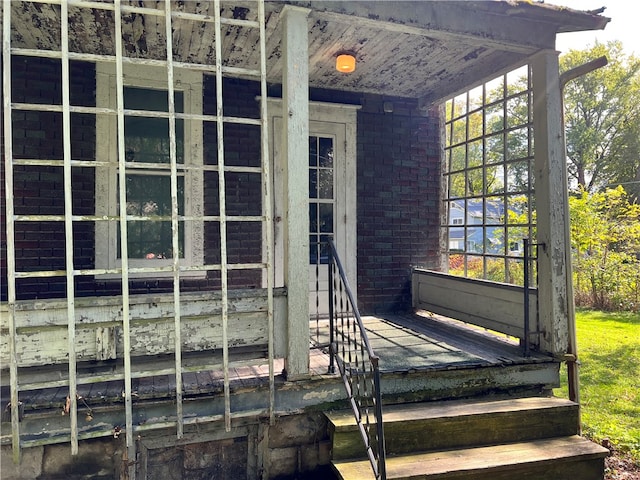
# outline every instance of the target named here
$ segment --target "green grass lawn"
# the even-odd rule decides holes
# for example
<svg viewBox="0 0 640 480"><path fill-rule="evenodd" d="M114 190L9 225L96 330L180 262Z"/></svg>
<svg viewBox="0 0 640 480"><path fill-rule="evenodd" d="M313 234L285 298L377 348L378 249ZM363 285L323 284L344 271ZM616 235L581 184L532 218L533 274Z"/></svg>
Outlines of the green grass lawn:
<svg viewBox="0 0 640 480"><path fill-rule="evenodd" d="M581 364L580 371L580 391L582 410L583 433L598 442L607 437L617 449L629 452L636 461L640 461L640 314L590 311L578 311L576 315L577 329L578 352ZM559 396L567 396L566 372L563 368L561 375L562 387L555 392Z"/></svg>

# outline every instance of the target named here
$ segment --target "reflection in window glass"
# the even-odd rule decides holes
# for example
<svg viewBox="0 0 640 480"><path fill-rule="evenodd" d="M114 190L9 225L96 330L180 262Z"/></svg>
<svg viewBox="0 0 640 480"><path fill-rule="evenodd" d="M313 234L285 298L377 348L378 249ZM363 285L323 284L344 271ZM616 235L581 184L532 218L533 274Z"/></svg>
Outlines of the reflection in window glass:
<svg viewBox="0 0 640 480"><path fill-rule="evenodd" d="M141 218L127 222L127 246L129 258L146 259L162 259L173 258L175 254L172 245L172 229L171 180L169 168L158 169L149 164L149 168L126 168L126 181L127 215ZM125 120L125 149L127 162L154 164L170 164L169 118L126 115ZM124 91L125 109L168 112L167 91L126 87ZM176 119L176 158L178 163L182 163L184 155L184 122ZM177 179L178 193L178 216L184 213L184 173L179 171ZM175 92L175 108L178 113L183 111L183 92ZM176 254L183 256L184 235L183 228L178 229L180 251ZM118 231L117 258L121 258L120 231Z"/></svg>

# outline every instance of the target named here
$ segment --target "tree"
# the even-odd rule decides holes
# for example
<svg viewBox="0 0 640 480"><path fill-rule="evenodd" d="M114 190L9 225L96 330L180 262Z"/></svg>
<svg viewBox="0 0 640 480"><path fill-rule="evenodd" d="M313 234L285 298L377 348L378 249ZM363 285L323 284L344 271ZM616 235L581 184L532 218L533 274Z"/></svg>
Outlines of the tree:
<svg viewBox="0 0 640 480"><path fill-rule="evenodd" d="M616 188L590 194L583 190L580 194L569 198L571 221L571 233L574 273L574 284L577 304L594 308L610 310L640 310L640 204L631 203L625 190L620 186Z"/></svg>
<svg viewBox="0 0 640 480"><path fill-rule="evenodd" d="M633 198L639 199L640 190L640 173L640 88L640 59L624 54L622 44L616 41L605 44L596 43L592 48L580 51L572 50L560 58L561 71L566 71L603 55L607 56L609 62L607 66L571 81L566 86L564 96L568 170L572 184L588 192L602 190L609 186L624 185Z"/></svg>

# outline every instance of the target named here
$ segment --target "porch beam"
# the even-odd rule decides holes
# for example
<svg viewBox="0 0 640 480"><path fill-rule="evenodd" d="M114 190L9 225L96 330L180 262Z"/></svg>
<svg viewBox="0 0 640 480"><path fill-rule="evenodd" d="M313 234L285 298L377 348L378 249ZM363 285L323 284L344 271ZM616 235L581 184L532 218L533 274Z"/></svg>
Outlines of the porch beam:
<svg viewBox="0 0 640 480"><path fill-rule="evenodd" d="M287 354L285 360L285 368L288 379L298 379L309 375L309 279L309 265L308 170L308 138L309 134L308 77L309 66L307 18L310 10L305 8L285 6L282 13L283 29L283 57L285 67L283 71L283 154L284 188L286 199L284 246L284 280L288 290L287 315Z"/></svg>
<svg viewBox="0 0 640 480"><path fill-rule="evenodd" d="M569 302L574 300L568 298L567 283L568 268L566 264L565 249L568 242L567 238L569 215L567 208L567 186L565 173L565 153L562 116L562 107L558 55L557 51L543 51L532 58L532 69L534 104L533 118L535 151L534 156L535 189L537 216L537 241L543 244L538 250L539 302L539 318L542 334L540 338L542 350L558 355L566 353L568 348Z"/></svg>

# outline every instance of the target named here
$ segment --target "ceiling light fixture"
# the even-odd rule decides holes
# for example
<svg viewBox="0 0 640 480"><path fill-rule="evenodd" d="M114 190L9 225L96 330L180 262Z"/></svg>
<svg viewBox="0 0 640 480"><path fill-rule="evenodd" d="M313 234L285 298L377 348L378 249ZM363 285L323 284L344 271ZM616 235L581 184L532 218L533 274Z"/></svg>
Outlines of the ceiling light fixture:
<svg viewBox="0 0 640 480"><path fill-rule="evenodd" d="M341 52L336 59L336 69L341 72L346 73L351 73L355 70L356 64L356 60L355 55L349 52Z"/></svg>

